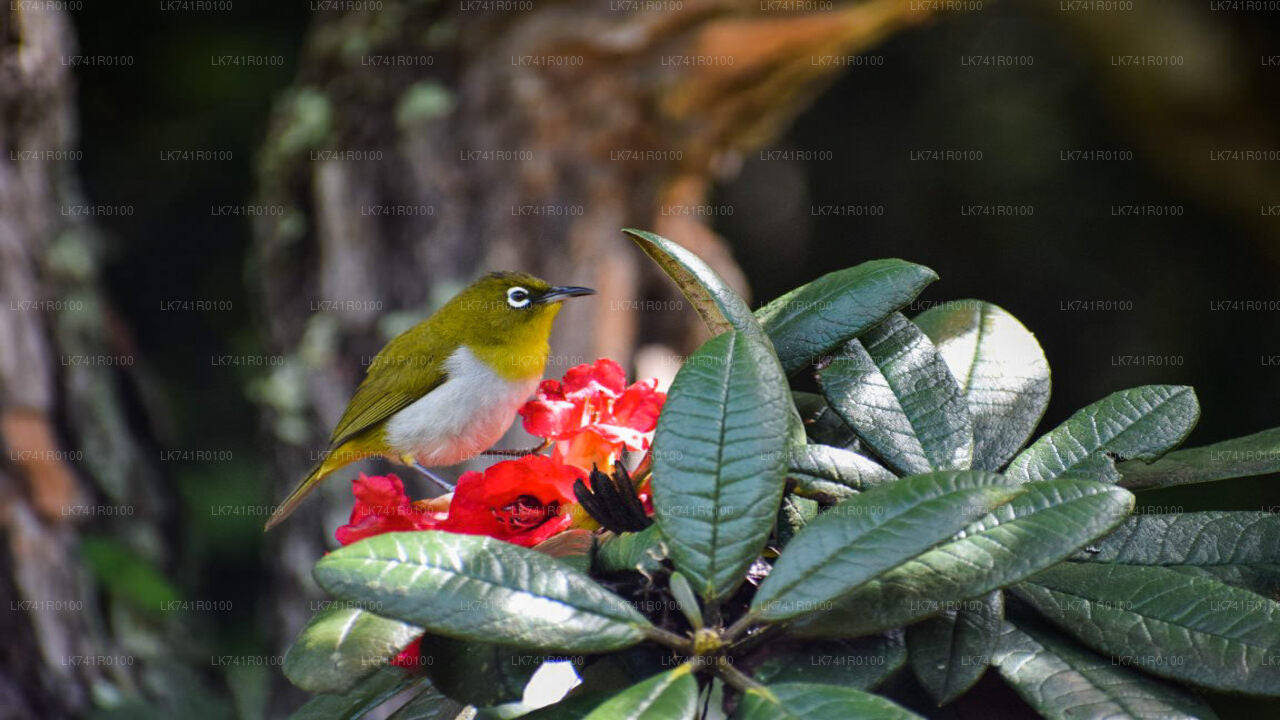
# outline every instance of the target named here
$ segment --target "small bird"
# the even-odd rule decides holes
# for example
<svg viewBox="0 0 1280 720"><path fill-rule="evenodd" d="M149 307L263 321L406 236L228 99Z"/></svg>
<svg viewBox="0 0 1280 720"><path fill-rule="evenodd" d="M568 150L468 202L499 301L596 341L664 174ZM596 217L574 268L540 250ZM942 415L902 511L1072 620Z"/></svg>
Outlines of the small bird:
<svg viewBox="0 0 1280 720"><path fill-rule="evenodd" d="M267 531L287 517L322 478L354 461L381 456L416 468L439 482L426 468L456 464L477 455L499 440L513 423L518 407L531 395L542 377L549 350L548 342L554 319L564 298L594 294L590 287L554 286L530 274L495 271L475 281L428 318L391 340L375 357L330 438L326 455L275 510L265 526Z"/></svg>

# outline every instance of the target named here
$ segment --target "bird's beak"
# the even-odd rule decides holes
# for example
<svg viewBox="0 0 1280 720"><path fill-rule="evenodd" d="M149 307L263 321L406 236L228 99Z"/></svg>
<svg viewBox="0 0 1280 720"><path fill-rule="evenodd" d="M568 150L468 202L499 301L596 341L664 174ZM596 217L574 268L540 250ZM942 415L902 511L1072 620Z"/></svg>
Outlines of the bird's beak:
<svg viewBox="0 0 1280 720"><path fill-rule="evenodd" d="M595 294L595 290L587 287L571 286L558 286L551 288L536 299L536 303L543 303L556 302L568 297L581 296Z"/></svg>

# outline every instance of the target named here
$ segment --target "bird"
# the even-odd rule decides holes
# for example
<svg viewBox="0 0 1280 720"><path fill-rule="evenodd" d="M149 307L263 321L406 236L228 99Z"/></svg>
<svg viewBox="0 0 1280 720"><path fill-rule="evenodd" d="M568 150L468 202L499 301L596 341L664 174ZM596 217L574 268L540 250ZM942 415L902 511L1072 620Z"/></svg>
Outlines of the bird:
<svg viewBox="0 0 1280 720"><path fill-rule="evenodd" d="M416 468L449 490L451 486L433 475L428 468L455 464L476 456L497 442L512 424L518 408L532 394L541 379L549 352L549 336L563 299L594 294L593 288L553 285L528 273L492 272L477 279L423 321L389 341L371 362L330 437L327 450L308 474L274 510L266 524L265 531L284 521L323 478L357 460L380 456ZM525 451L498 451L516 455Z"/></svg>

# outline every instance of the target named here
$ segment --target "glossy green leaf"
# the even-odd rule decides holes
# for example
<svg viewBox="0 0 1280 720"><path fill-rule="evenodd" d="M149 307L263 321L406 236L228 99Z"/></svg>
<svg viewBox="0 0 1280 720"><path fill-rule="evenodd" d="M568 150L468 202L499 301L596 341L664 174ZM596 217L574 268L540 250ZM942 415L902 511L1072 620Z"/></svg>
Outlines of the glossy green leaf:
<svg viewBox="0 0 1280 720"><path fill-rule="evenodd" d="M807 496L816 493L838 499L849 497L867 488L895 481L896 476L878 463L855 452L825 445L809 444L790 449L788 476L796 480L801 494Z"/></svg>
<svg viewBox="0 0 1280 720"><path fill-rule="evenodd" d="M422 628L352 607L334 607L317 612L302 630L284 658L283 673L294 685L313 693L344 693L350 691L361 680L377 670L423 633Z"/></svg>
<svg viewBox="0 0 1280 720"><path fill-rule="evenodd" d="M861 453L861 442L854 431L829 404L824 396L816 393L793 391L792 397L809 440L813 443L836 447Z"/></svg>
<svg viewBox="0 0 1280 720"><path fill-rule="evenodd" d="M1131 489L1145 489L1208 482L1276 473L1280 473L1280 427L1205 446L1173 451L1151 463L1134 460L1117 465L1121 476L1120 484Z"/></svg>
<svg viewBox="0 0 1280 720"><path fill-rule="evenodd" d="M695 254L677 243L650 232L634 229L623 230L670 277L696 310L714 336L734 329L762 340L766 337L746 302L704 261Z"/></svg>
<svg viewBox="0 0 1280 720"><path fill-rule="evenodd" d="M860 586L943 543L975 520L1024 491L1022 487L994 473L978 471L952 471L913 476L863 492L838 504L810 522L792 540L754 596L749 612L763 620L782 620L831 608L834 602Z"/></svg>
<svg viewBox="0 0 1280 720"><path fill-rule="evenodd" d="M1012 589L1019 597L1088 646L1147 673L1217 689L1267 695L1280 695L1280 603L1203 576L1186 574L1159 567L1078 563L1065 563L1038 574Z"/></svg>
<svg viewBox="0 0 1280 720"><path fill-rule="evenodd" d="M967 691L980 680L991 660L1001 628L1004 607L1002 591L994 591L982 598L967 602L960 608L946 611L907 628L907 643L911 666L917 679L939 706L947 704Z"/></svg>
<svg viewBox="0 0 1280 720"><path fill-rule="evenodd" d="M816 501L798 495L794 493L789 493L784 496L779 510L776 534L778 548L784 548L797 533L812 520L817 517L820 507Z"/></svg>
<svg viewBox="0 0 1280 720"><path fill-rule="evenodd" d="M679 609L695 630L704 627L704 619L701 613L701 609L692 588L682 574L674 571L669 577L668 588Z"/></svg>
<svg viewBox="0 0 1280 720"><path fill-rule="evenodd" d="M768 348L738 331L714 337L695 352L676 375L658 422L654 440L652 489L655 518L676 565L702 597L713 602L731 594L744 579L744 573L760 553L770 533L784 488L788 443L788 412L793 410L787 385Z"/></svg>
<svg viewBox="0 0 1280 720"><path fill-rule="evenodd" d="M632 229L623 229L646 254L670 277L689 300L714 336L734 330L752 338L769 351L756 358L763 365L768 365L766 373L784 372L769 338L744 300L701 258L677 243L650 232ZM784 414L787 421L787 435L793 444L801 444L805 437L803 425L794 406L789 404Z"/></svg>
<svg viewBox="0 0 1280 720"><path fill-rule="evenodd" d="M764 652L767 656L752 669L751 676L762 684L802 682L844 686L862 690L872 690L905 665L907 654L901 631L885 635L876 635L853 639L824 642L807 641L800 643L771 643Z"/></svg>
<svg viewBox="0 0 1280 720"><path fill-rule="evenodd" d="M1043 352L1034 335L1009 313L994 304L976 300L960 300L933 307L913 319L934 344L953 374L966 398L974 434L973 468L995 470L1005 464L1028 440L1047 408L1050 394L1050 371Z"/></svg>
<svg viewBox="0 0 1280 720"><path fill-rule="evenodd" d="M519 716L521 720L582 720L588 717L593 710L609 699L613 695L597 690L590 690L584 691L580 685L566 698L554 704L540 708L530 713ZM478 720L491 720L490 718L481 716Z"/></svg>
<svg viewBox="0 0 1280 720"><path fill-rule="evenodd" d="M587 720L669 720L677 718L693 718L696 712L698 688L690 664L683 664L671 670L651 677L627 689L603 703L587 716Z"/></svg>
<svg viewBox="0 0 1280 720"><path fill-rule="evenodd" d="M923 332L898 312L860 337L850 341L819 370L819 379L828 402L857 433L863 442L897 474L918 474L935 470L968 469L972 457L973 431L964 395L943 359Z"/></svg>
<svg viewBox="0 0 1280 720"><path fill-rule="evenodd" d="M1257 512L1207 511L1190 513L1137 515L1130 518L1109 535L1072 559L1093 562L1159 566L1213 576L1227 583L1273 597L1280 587L1280 515Z"/></svg>
<svg viewBox="0 0 1280 720"><path fill-rule="evenodd" d="M656 525L652 525L640 531L607 536L601 541L593 558L593 567L596 572L603 573L634 571L649 573L656 572L667 555L666 546Z"/></svg>
<svg viewBox="0 0 1280 720"><path fill-rule="evenodd" d="M387 720L473 720L474 716L473 711L463 704L450 699L442 694L438 689L428 686L393 713Z"/></svg>
<svg viewBox="0 0 1280 720"><path fill-rule="evenodd" d="M427 682L422 678L411 676L398 667L383 667L344 694L325 694L317 695L290 714L291 720L352 720L363 716L398 694L416 685Z"/></svg>
<svg viewBox="0 0 1280 720"><path fill-rule="evenodd" d="M927 267L896 259L879 259L830 273L778 297L756 313L776 349L785 371L790 374L806 366L813 360L861 334L913 300L924 288L939 276Z"/></svg>
<svg viewBox="0 0 1280 720"><path fill-rule="evenodd" d="M333 551L316 563L313 573L320 587L342 599L371 603L387 616L404 620L439 634L480 642L496 642L546 651L593 652L621 649L640 642L650 624L632 606L585 576L540 553L488 537L429 531L383 534Z"/></svg>
<svg viewBox="0 0 1280 720"><path fill-rule="evenodd" d="M791 630L797 635L825 637L858 636L901 626L939 612L965 607L968 600L1017 582L1069 556L1120 523L1133 507L1133 495L1116 486L1068 478L1027 485L1025 492L967 527L958 539L944 544L873 580L841 601L832 612L801 619Z"/></svg>
<svg viewBox="0 0 1280 720"><path fill-rule="evenodd" d="M1005 622L992 663L1015 691L1042 716L1050 720L1078 720L1082 718L1133 718L1137 720L1209 720L1216 717L1212 709L1191 694L1098 655L1058 635L1025 625Z"/></svg>
<svg viewBox="0 0 1280 720"><path fill-rule="evenodd" d="M508 646L462 640L435 634L424 635L420 648L419 663L423 672L442 693L457 701L476 706L496 705L520 700L530 679L545 659L543 655L524 651Z"/></svg>
<svg viewBox="0 0 1280 720"><path fill-rule="evenodd" d="M809 683L783 683L766 686L763 690L750 690L743 695L741 708L735 716L738 720L831 720L835 718L847 719L904 720L917 719L919 716L880 696L847 687Z"/></svg>
<svg viewBox="0 0 1280 720"><path fill-rule="evenodd" d="M1193 428L1199 416L1199 406L1193 389L1185 386L1150 385L1117 392L1076 412L1062 424L1037 440L1010 463L1005 473L1024 482L1048 480L1061 477L1069 477L1116 483L1121 478L1113 463L1120 460L1140 459L1153 460L1181 443Z"/></svg>

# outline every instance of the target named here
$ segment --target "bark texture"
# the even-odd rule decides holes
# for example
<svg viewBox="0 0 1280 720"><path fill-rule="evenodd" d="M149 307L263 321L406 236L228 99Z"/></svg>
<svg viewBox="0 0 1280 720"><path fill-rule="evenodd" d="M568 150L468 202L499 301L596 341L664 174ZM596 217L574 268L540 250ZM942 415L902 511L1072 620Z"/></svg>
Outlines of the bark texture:
<svg viewBox="0 0 1280 720"><path fill-rule="evenodd" d="M0 162L0 433L6 453L0 465L0 595L6 606L0 612L0 717L68 718L88 711L94 690L110 694L135 687L133 649L114 640L93 578L81 562L81 531L128 512L128 526L121 525L118 535L139 554L163 562L155 519L163 515L154 466L147 460L145 430L140 430L135 354L126 328L106 302L97 282L101 243L91 223L95 213L109 210L86 204L74 175L76 136L71 68L76 50L68 17L39 3L24 3L0 16L0 139L5 155Z"/></svg>

